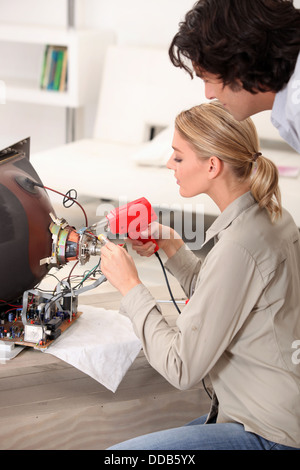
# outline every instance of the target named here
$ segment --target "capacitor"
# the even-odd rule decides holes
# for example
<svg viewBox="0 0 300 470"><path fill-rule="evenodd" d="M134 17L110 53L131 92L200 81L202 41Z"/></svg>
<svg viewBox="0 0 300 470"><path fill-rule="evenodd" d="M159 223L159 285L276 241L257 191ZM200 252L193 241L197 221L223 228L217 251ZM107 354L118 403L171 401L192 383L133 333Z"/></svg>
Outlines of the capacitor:
<svg viewBox="0 0 300 470"><path fill-rule="evenodd" d="M15 318L15 314L11 312L8 314L8 320L9 322L13 322Z"/></svg>

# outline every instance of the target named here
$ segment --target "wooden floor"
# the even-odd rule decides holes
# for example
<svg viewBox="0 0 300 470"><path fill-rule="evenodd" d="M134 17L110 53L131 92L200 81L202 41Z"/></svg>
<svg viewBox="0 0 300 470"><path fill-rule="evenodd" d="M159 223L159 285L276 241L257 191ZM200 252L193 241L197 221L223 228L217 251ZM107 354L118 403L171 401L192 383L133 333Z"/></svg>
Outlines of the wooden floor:
<svg viewBox="0 0 300 470"><path fill-rule="evenodd" d="M0 367L0 450L76 450L102 450L113 444L135 436L166 428L180 426L207 412L209 408L209 399L201 385L186 391L179 391L173 387L149 365L141 351L114 394L89 376L54 356L27 347L16 357ZM110 308L118 308L120 297L115 291L85 296L81 303ZM161 305L167 318L171 323L174 318L174 308L171 304ZM155 294L165 292L165 288L152 287Z"/></svg>

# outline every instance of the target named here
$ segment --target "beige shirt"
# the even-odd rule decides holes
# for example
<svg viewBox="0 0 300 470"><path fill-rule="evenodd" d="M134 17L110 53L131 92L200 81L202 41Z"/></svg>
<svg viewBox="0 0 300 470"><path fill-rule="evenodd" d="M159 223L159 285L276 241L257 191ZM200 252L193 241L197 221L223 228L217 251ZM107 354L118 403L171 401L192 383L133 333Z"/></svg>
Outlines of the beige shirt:
<svg viewBox="0 0 300 470"><path fill-rule="evenodd" d="M176 329L169 327L162 315L159 307L145 286L141 284L132 289L122 300L121 311L131 318L136 333L142 341L145 354L151 365L176 387L186 389L196 384L209 373L219 404L218 422L241 422L245 429L277 443L300 448L300 364L293 360L293 343L300 339L300 251L299 232L290 215L285 210L282 217L276 224L272 224L266 211L260 209L250 193L246 193L231 204L217 219L207 232L206 243L213 237L216 243L203 262L184 246L166 263L166 267L176 276L190 300L178 318Z"/></svg>

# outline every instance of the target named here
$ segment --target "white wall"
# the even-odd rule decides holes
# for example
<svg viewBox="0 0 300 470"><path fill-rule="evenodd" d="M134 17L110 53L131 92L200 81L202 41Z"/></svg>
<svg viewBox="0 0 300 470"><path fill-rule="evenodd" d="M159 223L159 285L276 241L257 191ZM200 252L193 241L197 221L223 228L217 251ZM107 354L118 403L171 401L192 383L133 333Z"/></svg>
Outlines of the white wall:
<svg viewBox="0 0 300 470"><path fill-rule="evenodd" d="M123 44L164 46L168 46L178 28L178 23L183 19L186 12L195 4L195 0L111 0L85 0L85 24L90 27L96 27L112 29L116 32L118 42Z"/></svg>
<svg viewBox="0 0 300 470"><path fill-rule="evenodd" d="M133 45L168 46L178 28L178 23L183 19L185 14L194 4L195 0L76 0L76 26L102 30L107 29L114 31L117 43ZM38 105L7 103L0 105L0 122L1 134L15 134L25 136L31 135L33 152L63 144L65 140L65 109ZM67 25L67 0L0 0L0 22L62 26ZM91 138L96 109L96 104L89 106L83 117L82 136ZM20 53L18 66L24 70L24 74L30 73L30 67ZM13 53L14 46L10 44L0 46L5 47L8 55ZM300 9L300 0L295 0L293 4Z"/></svg>
<svg viewBox="0 0 300 470"><path fill-rule="evenodd" d="M111 30L115 33L116 43L142 45L167 46L178 29L178 24L185 14L194 4L194 0L121 0L75 0L76 10L76 26L100 30ZM63 108L51 107L40 105L10 103L0 104L0 120L1 134L31 136L31 147L33 152L61 145L65 142L66 113ZM64 27L67 23L67 0L0 0L0 23L7 23L47 25ZM82 132L78 132L81 137L92 137L97 98L95 104L90 106L84 111ZM23 58L28 55L20 53L18 67L24 70L24 76L32 73L29 63ZM6 57L13 57L16 50L21 50L15 45L9 44L0 44L0 52L4 47Z"/></svg>

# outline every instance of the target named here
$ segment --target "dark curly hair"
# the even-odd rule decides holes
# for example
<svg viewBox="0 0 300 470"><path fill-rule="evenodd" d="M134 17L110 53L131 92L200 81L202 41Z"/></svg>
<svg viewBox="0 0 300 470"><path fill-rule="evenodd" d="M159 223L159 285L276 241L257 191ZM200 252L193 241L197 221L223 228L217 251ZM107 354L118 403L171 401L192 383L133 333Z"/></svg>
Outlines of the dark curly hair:
<svg viewBox="0 0 300 470"><path fill-rule="evenodd" d="M300 48L300 10L295 8L292 0L199 0L187 14L184 21L180 23L178 32L173 39L169 49L169 56L174 66L184 68L193 78L194 70L211 73L218 76L224 84L235 88L238 81L242 82L243 88L252 93L270 91L279 92L289 80L294 70ZM191 60L191 64L186 59Z"/></svg>

